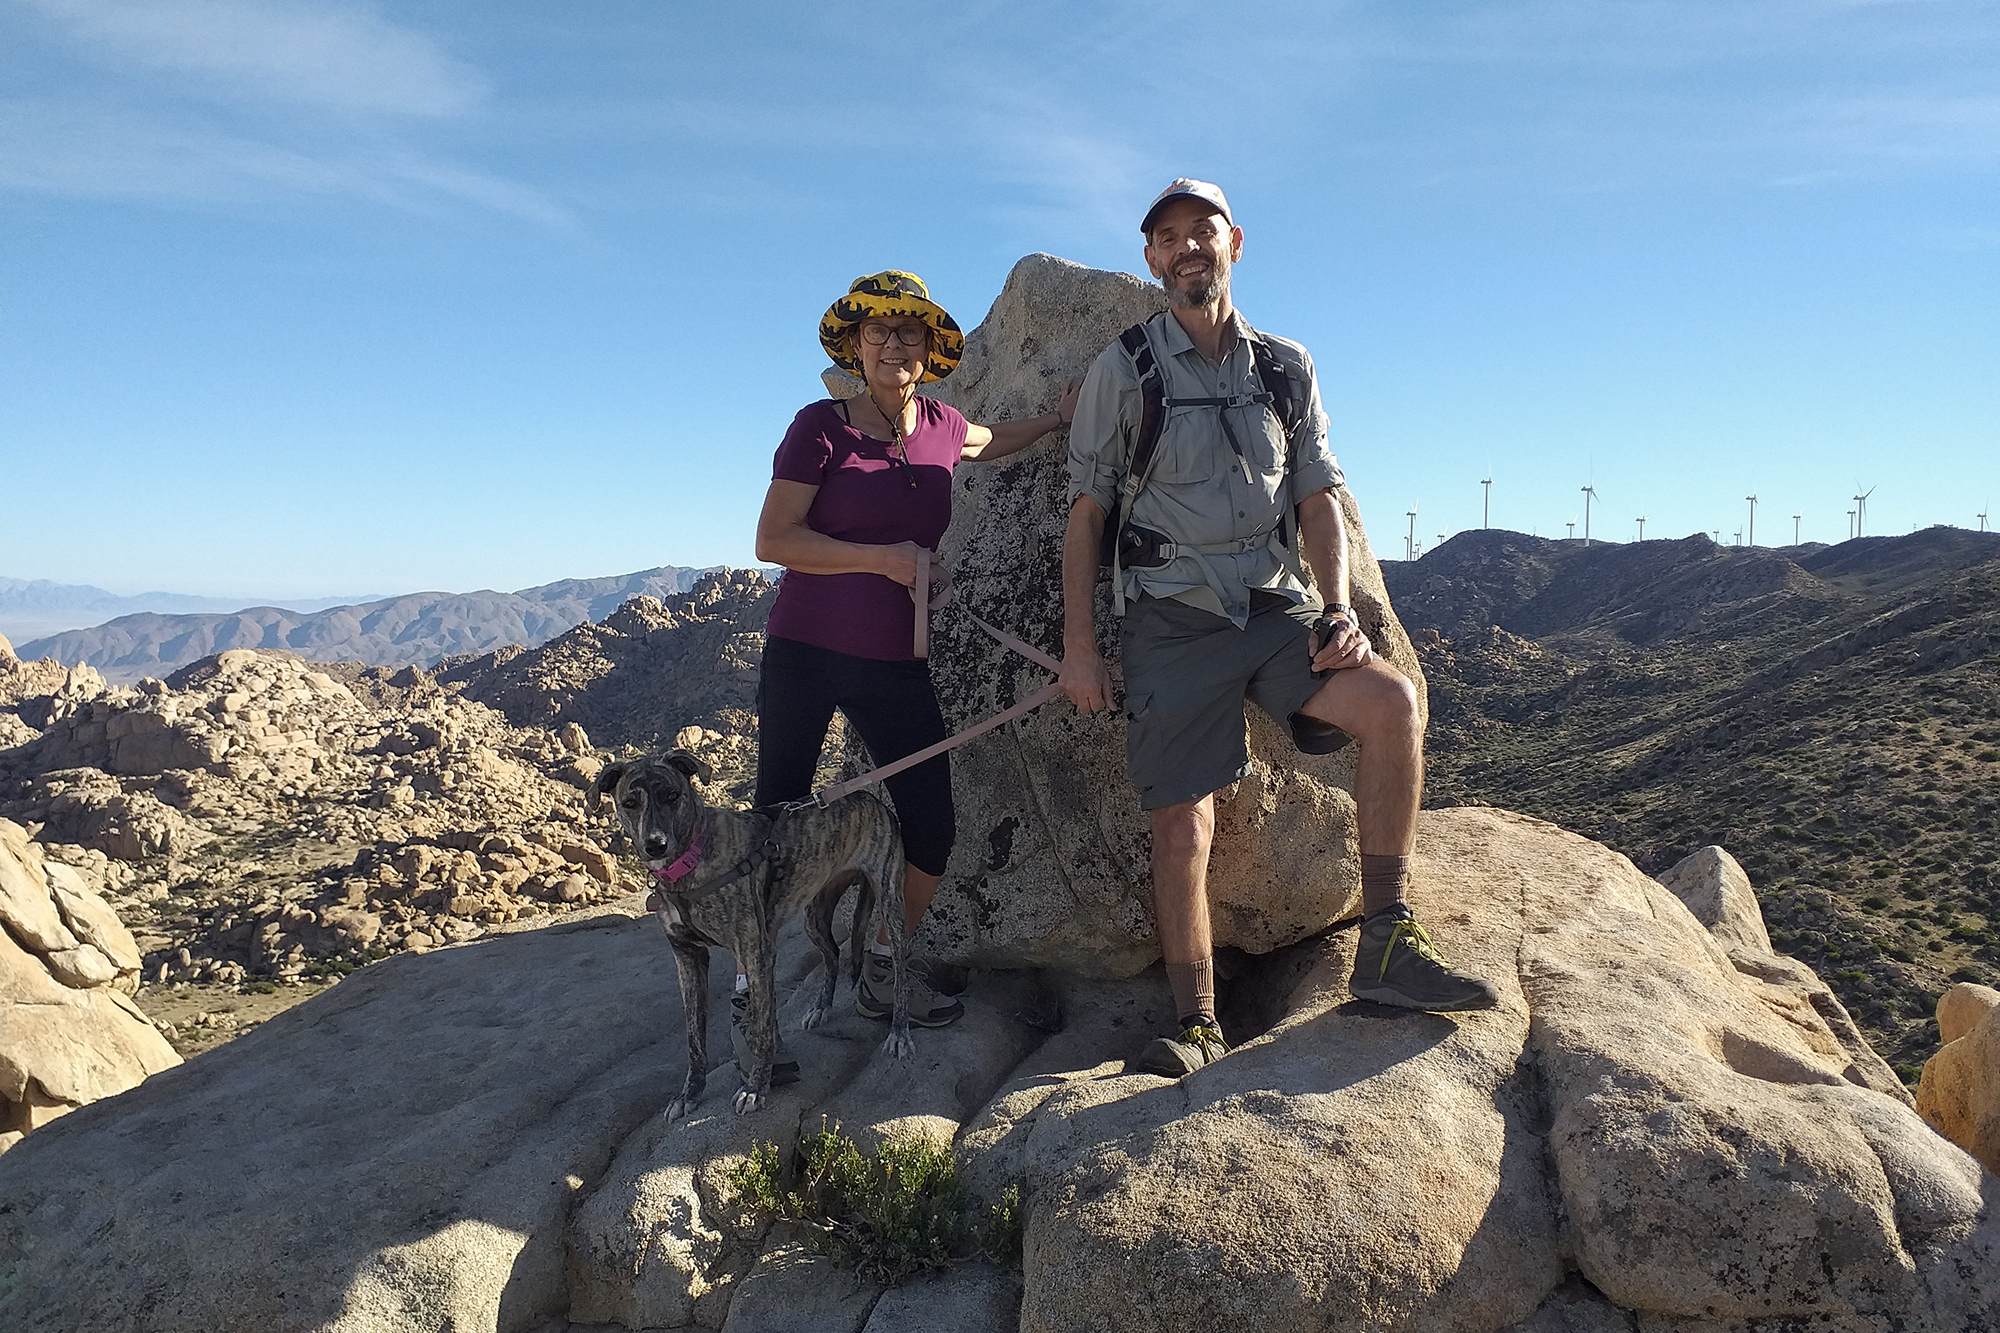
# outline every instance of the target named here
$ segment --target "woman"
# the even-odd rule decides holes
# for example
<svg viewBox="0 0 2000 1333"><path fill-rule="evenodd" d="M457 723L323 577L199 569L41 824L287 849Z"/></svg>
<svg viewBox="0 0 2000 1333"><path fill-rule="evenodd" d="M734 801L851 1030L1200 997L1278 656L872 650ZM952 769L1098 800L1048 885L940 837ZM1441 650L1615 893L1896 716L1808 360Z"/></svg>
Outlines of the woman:
<svg viewBox="0 0 2000 1333"><path fill-rule="evenodd" d="M948 735L925 662L913 652L918 548L934 552L949 522L951 474L959 460L990 461L1017 453L1050 431L1068 425L1078 386L1066 385L1056 411L1031 420L980 426L915 389L951 374L963 352L961 329L911 273L888 271L857 279L820 321L820 342L836 365L861 377L865 390L851 399L817 401L799 412L779 448L757 529L756 556L786 568L769 620L759 691L758 805L807 797L831 716L838 707L880 766L932 744ZM948 756L942 755L886 780L906 842L905 918L913 937L945 869L955 832ZM888 1018L892 1003L891 965L885 927L870 950L857 995L857 1010L868 1018ZM910 1021L941 1027L961 1016L964 1006L918 982L912 984Z"/></svg>

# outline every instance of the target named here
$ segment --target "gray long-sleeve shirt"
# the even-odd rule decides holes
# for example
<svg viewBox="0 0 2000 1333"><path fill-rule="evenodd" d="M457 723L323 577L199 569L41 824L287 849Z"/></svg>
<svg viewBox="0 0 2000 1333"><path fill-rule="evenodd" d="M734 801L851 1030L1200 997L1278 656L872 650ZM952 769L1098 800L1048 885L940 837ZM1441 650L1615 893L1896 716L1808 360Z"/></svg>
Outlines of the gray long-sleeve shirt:
<svg viewBox="0 0 2000 1333"><path fill-rule="evenodd" d="M1276 543L1290 513L1304 497L1345 484L1327 441L1327 425L1310 356L1300 344L1257 332L1235 315L1235 341L1220 366L1205 359L1169 310L1152 317L1145 326L1167 399L1246 396L1262 392L1250 342L1257 338L1269 346L1307 408L1289 440L1274 409L1256 403L1227 409L1210 406L1165 408L1154 468L1127 518L1187 546L1221 545L1270 534L1273 540L1238 553L1181 553L1158 569L1124 571L1124 596L1173 597L1229 619L1240 628L1248 622L1250 589L1268 589L1303 603L1309 595ZM1070 435L1069 500L1088 493L1108 515L1113 509L1136 439L1142 408L1139 376L1121 344L1114 341L1094 362L1080 391ZM1224 411L1244 454L1240 458L1221 425Z"/></svg>

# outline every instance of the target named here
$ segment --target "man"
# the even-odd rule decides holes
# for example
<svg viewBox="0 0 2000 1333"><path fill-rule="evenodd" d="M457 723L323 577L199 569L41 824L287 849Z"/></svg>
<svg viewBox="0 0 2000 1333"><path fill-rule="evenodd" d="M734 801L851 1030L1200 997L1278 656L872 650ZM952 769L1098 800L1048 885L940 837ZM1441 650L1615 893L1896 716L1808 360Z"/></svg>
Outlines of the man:
<svg viewBox="0 0 2000 1333"><path fill-rule="evenodd" d="M1140 1067L1174 1078L1201 1067L1227 1050L1215 1018L1211 925L1205 880L1217 792L1249 771L1242 706L1247 697L1269 712L1307 753L1331 753L1352 739L1359 744L1356 785L1364 916L1351 988L1355 997L1429 1011L1488 1007L1498 998L1491 983L1445 966L1403 899L1422 786L1422 731L1414 687L1376 657L1350 608L1345 524L1334 493L1345 481L1330 451L1312 361L1301 345L1252 330L1231 305L1230 275L1244 244L1223 193L1213 184L1181 178L1156 197L1141 223L1148 269L1165 286L1169 308L1146 322L1140 348L1116 341L1093 363L1076 408L1070 444L1070 509L1064 550L1065 654L1061 685L1081 711L1113 707L1110 679L1096 643L1093 597L1107 515L1118 508L1125 539L1114 574L1126 695L1128 772L1151 816L1154 909L1181 1030L1150 1045ZM1155 368L1156 445L1135 489L1127 483L1146 412L1147 359ZM1317 605L1298 565L1301 555L1326 603Z"/></svg>

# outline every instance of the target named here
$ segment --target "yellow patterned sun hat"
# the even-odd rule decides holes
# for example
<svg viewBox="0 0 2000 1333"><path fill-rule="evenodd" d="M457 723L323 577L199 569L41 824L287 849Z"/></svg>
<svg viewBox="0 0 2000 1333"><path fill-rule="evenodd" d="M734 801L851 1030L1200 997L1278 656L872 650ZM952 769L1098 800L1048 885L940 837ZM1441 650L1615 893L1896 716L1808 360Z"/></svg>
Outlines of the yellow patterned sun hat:
<svg viewBox="0 0 2000 1333"><path fill-rule="evenodd" d="M871 317L914 316L921 318L933 332L922 382L942 380L956 368L963 354L964 334L949 314L929 298L926 286L915 274L891 270L856 278L846 295L833 303L821 320L819 333L823 348L838 367L858 376L864 371L847 333L863 320Z"/></svg>

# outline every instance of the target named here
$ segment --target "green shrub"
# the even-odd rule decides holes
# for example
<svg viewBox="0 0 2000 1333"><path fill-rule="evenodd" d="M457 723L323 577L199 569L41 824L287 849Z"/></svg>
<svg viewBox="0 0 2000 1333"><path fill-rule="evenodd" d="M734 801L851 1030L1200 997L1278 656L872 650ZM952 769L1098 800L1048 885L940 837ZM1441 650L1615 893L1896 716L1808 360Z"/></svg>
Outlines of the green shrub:
<svg viewBox="0 0 2000 1333"><path fill-rule="evenodd" d="M865 1279L891 1285L981 1254L999 1263L1018 1260L1023 1226L1018 1187L1009 1187L999 1202L977 1210L961 1177L954 1152L919 1135L898 1134L889 1138L873 1158L863 1153L853 1140L823 1122L821 1130L804 1136L799 1143L796 1178L789 1183L775 1143L754 1143L750 1157L732 1170L728 1178L738 1205L760 1215L805 1226L814 1249L855 1270Z"/></svg>

